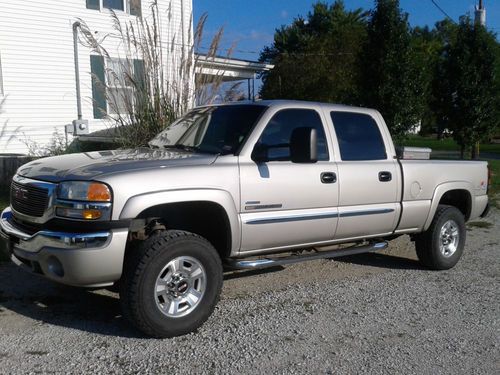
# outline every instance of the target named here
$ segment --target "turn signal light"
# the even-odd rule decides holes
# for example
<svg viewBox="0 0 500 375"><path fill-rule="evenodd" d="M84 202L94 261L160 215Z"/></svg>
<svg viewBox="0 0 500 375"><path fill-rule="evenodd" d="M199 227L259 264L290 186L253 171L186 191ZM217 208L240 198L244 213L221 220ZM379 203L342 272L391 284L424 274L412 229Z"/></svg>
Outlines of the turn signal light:
<svg viewBox="0 0 500 375"><path fill-rule="evenodd" d="M88 201L101 202L107 202L111 201L111 193L108 187L105 185L101 183L91 183L88 188L87 193L87 197Z"/></svg>
<svg viewBox="0 0 500 375"><path fill-rule="evenodd" d="M99 219L101 217L102 213L98 210L83 210L82 215L84 219L91 220Z"/></svg>

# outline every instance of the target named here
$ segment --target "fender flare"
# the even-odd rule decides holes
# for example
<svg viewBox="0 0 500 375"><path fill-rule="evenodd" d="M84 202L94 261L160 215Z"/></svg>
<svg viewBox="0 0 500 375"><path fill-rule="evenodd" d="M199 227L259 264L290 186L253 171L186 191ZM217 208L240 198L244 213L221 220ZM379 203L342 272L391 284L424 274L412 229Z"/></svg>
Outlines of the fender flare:
<svg viewBox="0 0 500 375"><path fill-rule="evenodd" d="M474 205L473 197L474 197L473 189L473 185L469 182L465 181L455 181L453 182L447 182L439 185L435 188L429 213L423 229L425 231L429 228L431 224L438 207L440 201L444 194L449 191L456 190L464 190L468 192L471 198L471 205ZM473 212L474 207L471 207L471 212Z"/></svg>
<svg viewBox="0 0 500 375"><path fill-rule="evenodd" d="M226 191L217 189L183 189L179 190L169 190L143 194L134 196L128 199L123 208L119 216L120 220L132 219L136 218L139 214L148 208L164 204L190 202L203 201L217 204L223 208L227 216L229 222L231 233L231 254L238 252L240 245L240 232L241 234L239 215L234 202L230 193Z"/></svg>

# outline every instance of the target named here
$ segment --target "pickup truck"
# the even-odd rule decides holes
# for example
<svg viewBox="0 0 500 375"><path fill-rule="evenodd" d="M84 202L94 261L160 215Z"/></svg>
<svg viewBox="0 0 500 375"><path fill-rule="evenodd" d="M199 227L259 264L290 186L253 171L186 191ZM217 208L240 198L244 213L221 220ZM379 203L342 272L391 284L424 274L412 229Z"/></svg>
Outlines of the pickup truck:
<svg viewBox="0 0 500 375"><path fill-rule="evenodd" d="M320 258L331 258L385 249L389 240L401 235L411 235L421 265L436 270L449 269L458 262L464 250L466 235L465 222L488 213L488 163L479 161L421 160L419 150L407 150L397 153L381 114L375 110L328 104L290 101L260 101L251 103L207 106L193 109L152 140L147 147L131 150L98 151L39 159L21 166L12 180L10 206L1 213L0 232L6 240L12 259L19 266L63 284L94 288L115 287L119 292L124 316L143 333L160 339L193 332L208 319L219 299L224 271L267 267Z"/></svg>

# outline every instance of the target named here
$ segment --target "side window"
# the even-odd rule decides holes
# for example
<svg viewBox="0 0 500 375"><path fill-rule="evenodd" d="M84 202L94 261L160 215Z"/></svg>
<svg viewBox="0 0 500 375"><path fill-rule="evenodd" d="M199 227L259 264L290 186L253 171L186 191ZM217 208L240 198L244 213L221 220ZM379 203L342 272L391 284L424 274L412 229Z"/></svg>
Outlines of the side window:
<svg viewBox="0 0 500 375"><path fill-rule="evenodd" d="M369 115L360 113L346 112L331 112L331 116L339 144L341 157L345 161L380 160L385 160L387 156L384 143L376 121Z"/></svg>
<svg viewBox="0 0 500 375"><path fill-rule="evenodd" d="M329 160L327 143L322 121L319 115L316 111L307 109L286 109L275 114L266 127L258 142L259 144L267 146L269 159L273 161L288 161L291 159L290 154L290 141L293 130L300 127L311 127L317 130L318 146L318 160Z"/></svg>

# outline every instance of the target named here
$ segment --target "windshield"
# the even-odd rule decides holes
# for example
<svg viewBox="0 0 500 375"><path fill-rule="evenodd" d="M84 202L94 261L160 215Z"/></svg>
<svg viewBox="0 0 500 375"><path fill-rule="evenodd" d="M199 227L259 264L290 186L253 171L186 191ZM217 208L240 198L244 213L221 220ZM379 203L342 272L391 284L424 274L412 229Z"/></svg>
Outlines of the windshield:
<svg viewBox="0 0 500 375"><path fill-rule="evenodd" d="M255 124L267 107L259 105L229 105L231 106L208 107L196 109L190 112L175 122L153 139L149 144L151 147L166 148L176 148L216 154L233 154L236 152Z"/></svg>

